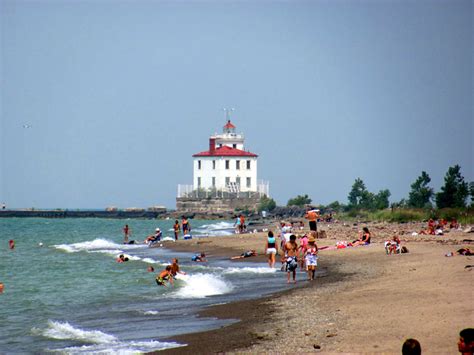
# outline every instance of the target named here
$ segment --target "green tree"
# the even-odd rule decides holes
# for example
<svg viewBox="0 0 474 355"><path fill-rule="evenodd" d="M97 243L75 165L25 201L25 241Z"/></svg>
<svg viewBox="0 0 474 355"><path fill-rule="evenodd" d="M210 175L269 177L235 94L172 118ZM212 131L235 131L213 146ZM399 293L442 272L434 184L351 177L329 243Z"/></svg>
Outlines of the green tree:
<svg viewBox="0 0 474 355"><path fill-rule="evenodd" d="M349 206L351 208L363 208L364 205L370 204L371 197L369 192L368 192L362 179L357 178L352 186L352 188L348 196Z"/></svg>
<svg viewBox="0 0 474 355"><path fill-rule="evenodd" d="M384 190L379 191L379 193L374 196L373 202L372 209L385 209L389 207L389 198L391 195L390 190L386 189Z"/></svg>
<svg viewBox="0 0 474 355"><path fill-rule="evenodd" d="M433 188L432 188L427 185L432 181L428 174L423 170L422 173L412 185L411 183L411 190L409 194L408 205L409 207L420 208L431 207L431 200L434 194Z"/></svg>
<svg viewBox="0 0 474 355"><path fill-rule="evenodd" d="M276 206L276 202L271 198L270 198L265 195L261 198L258 206L258 210L259 212L264 211L270 211L274 210Z"/></svg>
<svg viewBox="0 0 474 355"><path fill-rule="evenodd" d="M298 206L302 207L303 206L311 203L312 201L306 193L303 197L303 195L299 195L294 198L292 198L289 200L288 201L287 206Z"/></svg>
<svg viewBox="0 0 474 355"><path fill-rule="evenodd" d="M461 169L459 165L455 165L454 167L449 167L444 179L445 183L441 188L441 191L436 194L436 203L438 208L443 208L456 207L461 208L466 206L466 199L469 194L469 187L468 183L464 181L464 177L462 176L460 171Z"/></svg>
<svg viewBox="0 0 474 355"><path fill-rule="evenodd" d="M335 201L324 207L327 209L329 209L335 211L341 211L344 207L343 205L338 202L340 201Z"/></svg>
<svg viewBox="0 0 474 355"><path fill-rule="evenodd" d="M473 207L474 207L474 182L471 182L469 183L470 189L471 202L470 206Z"/></svg>

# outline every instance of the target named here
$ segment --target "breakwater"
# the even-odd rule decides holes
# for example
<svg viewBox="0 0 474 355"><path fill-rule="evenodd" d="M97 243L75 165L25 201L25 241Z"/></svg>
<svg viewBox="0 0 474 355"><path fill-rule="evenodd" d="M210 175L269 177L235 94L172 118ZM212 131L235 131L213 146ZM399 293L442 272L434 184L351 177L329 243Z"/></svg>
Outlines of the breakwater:
<svg viewBox="0 0 474 355"><path fill-rule="evenodd" d="M29 217L46 218L109 218L118 219L137 218L152 219L164 216L166 212L166 209L156 211L142 210L131 211L125 210L116 210L112 211L102 210L14 210L8 209L10 210L0 210L0 217L12 217L25 218Z"/></svg>

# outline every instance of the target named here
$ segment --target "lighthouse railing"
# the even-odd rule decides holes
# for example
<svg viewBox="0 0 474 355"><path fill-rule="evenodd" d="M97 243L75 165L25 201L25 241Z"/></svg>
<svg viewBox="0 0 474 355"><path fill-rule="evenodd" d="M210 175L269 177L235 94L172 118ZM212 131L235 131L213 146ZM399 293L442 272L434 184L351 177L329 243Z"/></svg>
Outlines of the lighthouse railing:
<svg viewBox="0 0 474 355"><path fill-rule="evenodd" d="M265 196L270 197L269 190L269 182L261 180L262 181L258 181L256 191L241 191L240 186L232 185L220 188L199 188L195 189L193 185L181 184L178 185L177 194L177 198L194 198L198 199L209 198L248 198L261 197Z"/></svg>

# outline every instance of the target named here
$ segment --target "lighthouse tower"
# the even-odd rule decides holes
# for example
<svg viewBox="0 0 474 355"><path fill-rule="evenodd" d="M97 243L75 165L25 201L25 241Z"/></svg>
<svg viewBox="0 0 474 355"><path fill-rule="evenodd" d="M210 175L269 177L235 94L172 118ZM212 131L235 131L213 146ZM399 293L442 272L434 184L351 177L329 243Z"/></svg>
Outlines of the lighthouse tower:
<svg viewBox="0 0 474 355"><path fill-rule="evenodd" d="M227 120L220 134L216 133L210 136L207 150L193 154L193 185L178 185L178 192L176 205L178 211L213 212L234 211L239 208L256 208L262 196L269 196L269 182L257 180L258 155L245 149L244 142L244 134L236 132L236 127L227 116Z"/></svg>
<svg viewBox="0 0 474 355"><path fill-rule="evenodd" d="M237 134L235 126L229 119L223 128L222 134L215 134L209 138L209 149L193 155L193 189L223 190L229 192L240 192L257 191L257 161L258 155L244 150L244 138L243 134Z"/></svg>

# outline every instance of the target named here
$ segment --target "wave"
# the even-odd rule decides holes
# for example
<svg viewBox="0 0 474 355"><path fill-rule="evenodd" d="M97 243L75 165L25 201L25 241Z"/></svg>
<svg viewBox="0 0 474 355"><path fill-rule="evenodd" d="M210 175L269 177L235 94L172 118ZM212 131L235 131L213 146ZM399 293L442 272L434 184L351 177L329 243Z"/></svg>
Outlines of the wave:
<svg viewBox="0 0 474 355"><path fill-rule="evenodd" d="M112 242L108 240L99 238L92 241L87 241L78 243L68 244L53 245L54 248L65 251L71 253L85 251L115 250L129 250L133 249L142 248L146 245L134 244L119 244Z"/></svg>
<svg viewBox="0 0 474 355"><path fill-rule="evenodd" d="M221 221L216 223L206 224L198 227L193 230L193 234L200 235L218 236L222 236L234 234L234 230L235 228L232 222Z"/></svg>
<svg viewBox="0 0 474 355"><path fill-rule="evenodd" d="M147 315L156 315L160 313L157 311L149 310L147 311L139 311L140 314Z"/></svg>
<svg viewBox="0 0 474 355"><path fill-rule="evenodd" d="M232 267L230 268L224 268L222 272L224 274L232 274L245 273L264 274L268 274L275 273L276 269L275 268L263 267L240 267L242 268L236 267Z"/></svg>
<svg viewBox="0 0 474 355"><path fill-rule="evenodd" d="M123 342L118 340L115 336L107 334L97 330L84 330L73 326L66 322L48 321L48 328L42 331L41 335L53 339L79 341L86 343L93 343L90 345L86 345L75 347L68 347L61 349L55 349L49 351L73 354L89 353L112 354L131 354L139 352L147 352L157 350L161 350L174 347L185 346L171 342L147 341L135 342L137 341Z"/></svg>
<svg viewBox="0 0 474 355"><path fill-rule="evenodd" d="M41 334L42 335L49 338L63 340L73 340L86 342L90 343L101 344L116 342L117 338L111 335L102 332L97 330L89 331L74 327L66 322L48 321L48 328L44 330Z"/></svg>
<svg viewBox="0 0 474 355"><path fill-rule="evenodd" d="M228 282L224 280L219 276L208 274L198 273L191 275L178 275L177 279L184 281L184 286L169 295L170 297L185 298L202 298L229 293L234 287Z"/></svg>

